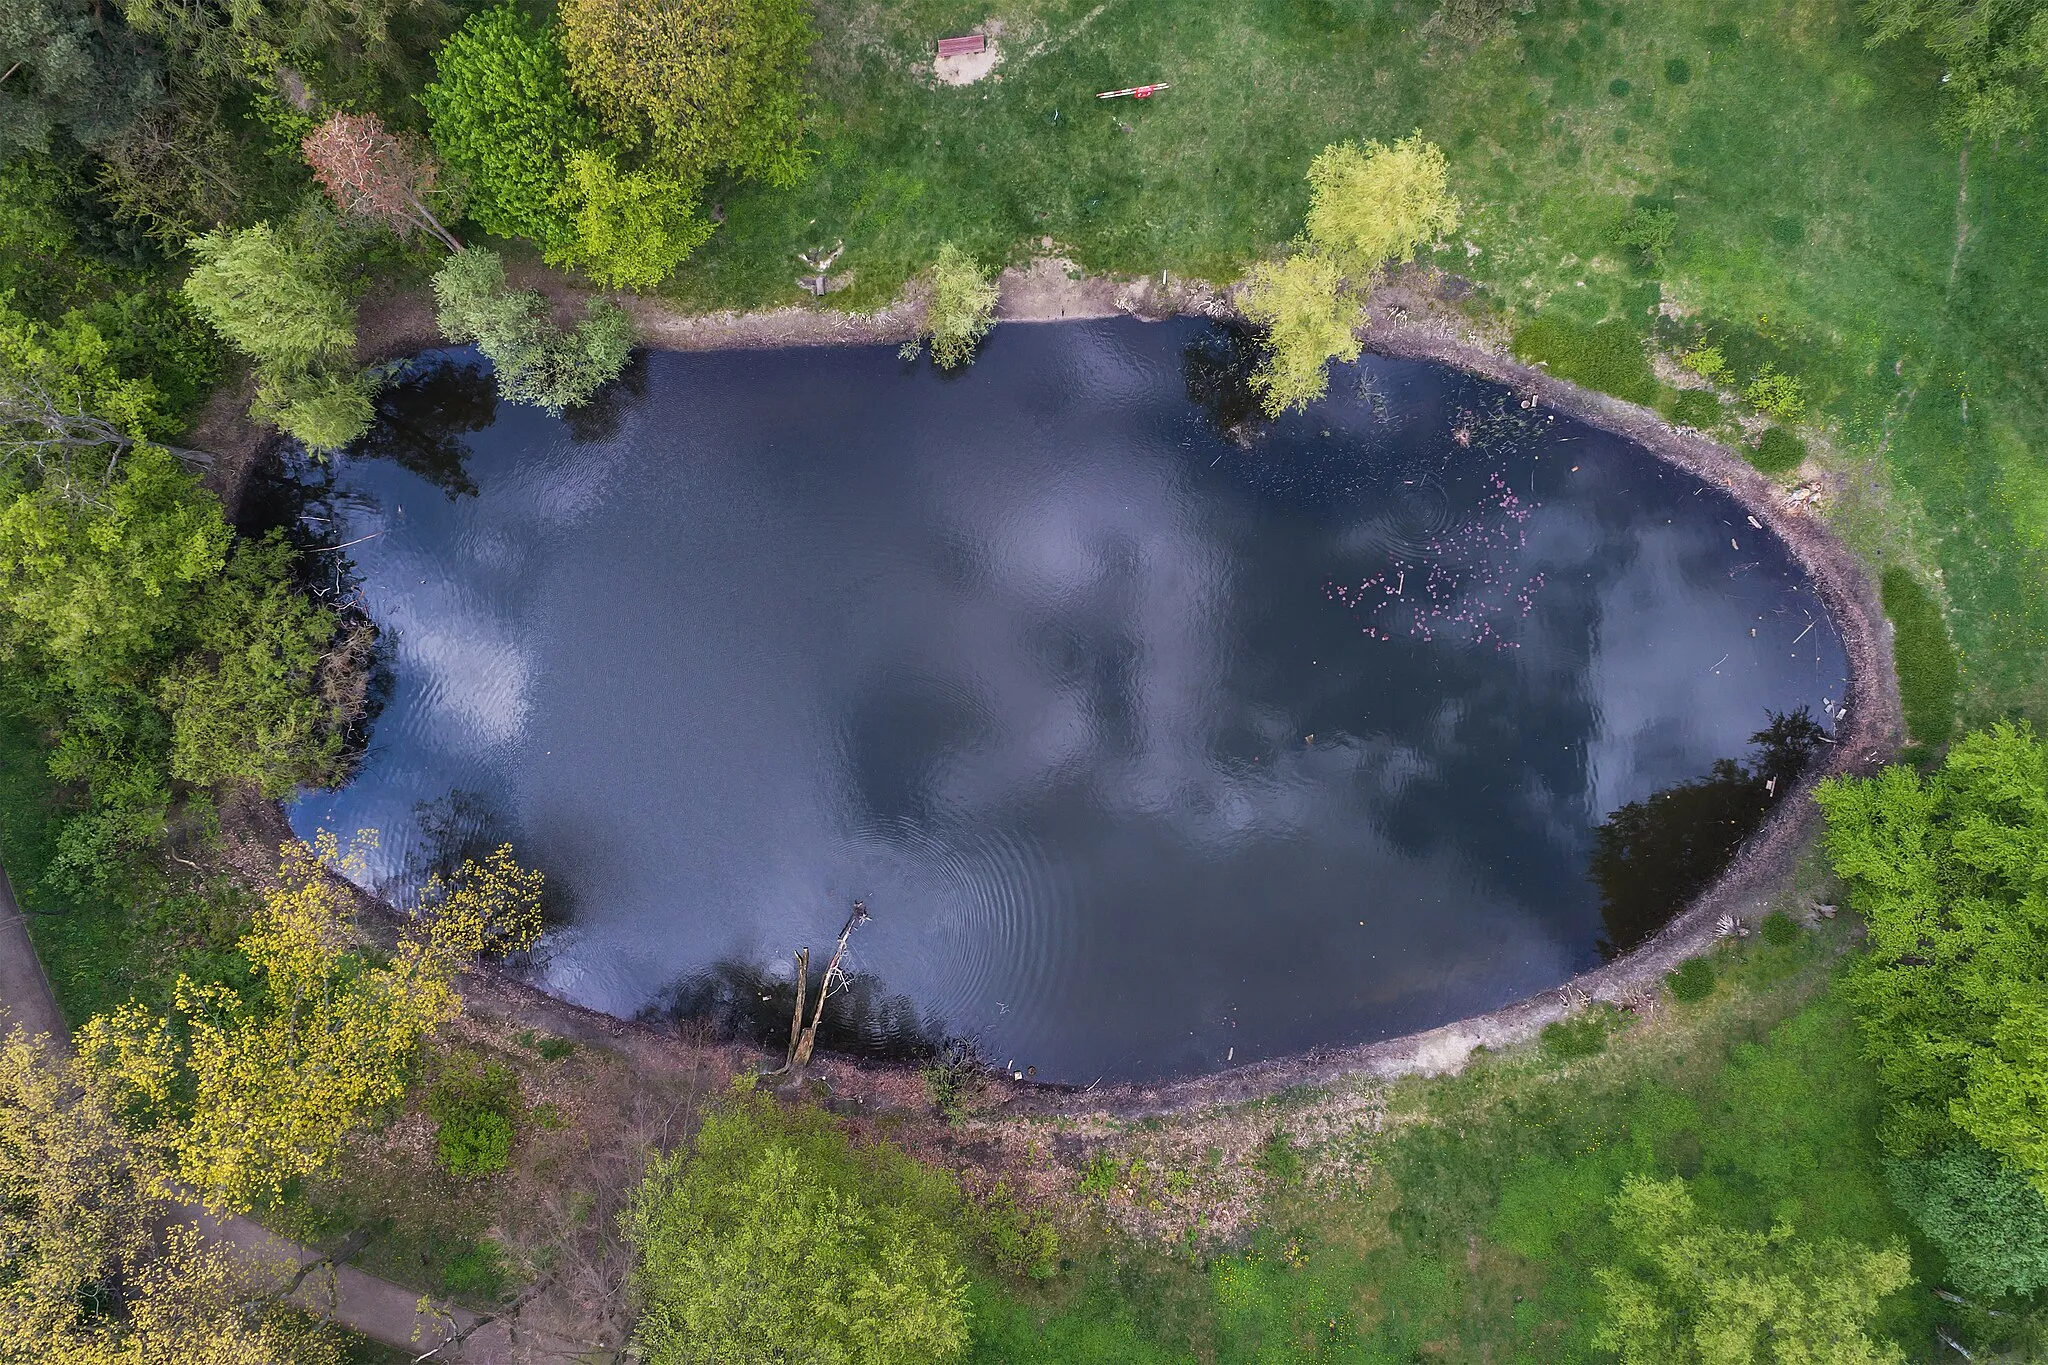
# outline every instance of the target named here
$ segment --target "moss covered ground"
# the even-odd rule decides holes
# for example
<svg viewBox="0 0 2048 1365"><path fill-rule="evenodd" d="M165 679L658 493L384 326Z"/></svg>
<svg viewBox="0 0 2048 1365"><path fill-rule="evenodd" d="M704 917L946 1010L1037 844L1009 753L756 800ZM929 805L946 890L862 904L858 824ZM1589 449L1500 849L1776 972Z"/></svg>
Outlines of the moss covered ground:
<svg viewBox="0 0 2048 1365"><path fill-rule="evenodd" d="M2048 190L2035 145L1951 147L1933 131L1941 70L1913 40L1872 50L1852 0L1545 0L1476 48L1438 31L1431 0L1221 0L1197 6L1125 0L1018 0L994 11L959 0L820 0L813 175L794 192L733 186L718 194L727 223L671 286L685 304L754 306L800 300L795 253L843 241L851 286L836 305L877 305L952 240L996 264L1053 246L1090 270L1234 279L1249 259L1277 252L1302 224L1307 161L1329 141L1423 133L1446 148L1467 221L1433 261L1477 283L1472 305L1521 330L1537 320L1553 334L1605 325L1588 379L1646 394L1642 367L1616 361L1613 340L1720 346L1736 393L1770 372L1798 381L1798 424L1822 438L1847 482L1837 519L1873 562L1909 568L1942 606L1961 661L1965 720L2014 709L2048 715L2048 333ZM991 76L967 87L940 87L923 70L934 39L996 18L1004 57ZM1616 241L1631 210L1671 212L1670 244L1654 253ZM1174 86L1147 102L1095 100L1094 93L1157 80Z"/></svg>

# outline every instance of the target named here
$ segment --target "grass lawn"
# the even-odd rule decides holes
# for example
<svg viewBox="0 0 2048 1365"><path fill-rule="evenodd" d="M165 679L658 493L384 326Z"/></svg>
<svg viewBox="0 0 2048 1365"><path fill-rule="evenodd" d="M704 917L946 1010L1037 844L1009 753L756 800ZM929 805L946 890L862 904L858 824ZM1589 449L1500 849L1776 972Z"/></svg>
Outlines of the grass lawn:
<svg viewBox="0 0 2048 1365"><path fill-rule="evenodd" d="M1367 1140L1364 1176L1320 1181L1317 1152L1303 1153L1304 1183L1269 1191L1263 1225L1249 1249L1200 1267L1188 1256L1120 1248L1085 1257L1065 1285L1034 1306L991 1292L979 1298L976 1361L1005 1365L1061 1361L1483 1361L1539 1364L1604 1359L1589 1343L1600 1316L1593 1271L1618 1255L1606 1203L1629 1173L1689 1177L1704 1212L1719 1221L1762 1229L1782 1219L1804 1233L1877 1244L1908 1237L1907 1221L1891 1206L1873 1133L1880 1099L1844 1006L1827 990L1846 935L1834 928L1780 948L1753 941L1718 957L1721 979L1706 1002L1666 1005L1592 1059L1559 1061L1534 1048L1483 1060L1458 1077L1397 1085L1384 1132ZM1918 1287L1893 1297L1881 1327L1910 1351L1930 1345L1936 1299ZM1923 1285L1940 1281L1924 1254L1915 1264Z"/></svg>
<svg viewBox="0 0 2048 1365"><path fill-rule="evenodd" d="M1301 228L1307 161L1329 141L1422 132L1446 148L1467 221L1436 261L1480 285L1474 304L1521 326L1536 315L1583 326L1610 320L1671 347L1705 338L1724 348L1738 390L1770 366L1802 381L1808 432L1826 436L1853 486L1838 519L1872 560L1911 567L1942 603L1962 661L1965 721L2012 709L2048 717L2048 362L2048 193L2034 145L1947 147L1931 129L1940 70L1912 40L1872 52L1850 0L1542 1L1506 35L1470 50L1433 31L1430 0L1221 0L1193 7L1132 0L1019 0L993 10L952 0L818 0L814 174L794 192L731 186L719 194L728 222L671 286L684 304L753 306L798 300L796 252L844 240L854 285L835 304L879 304L953 239L992 262L1022 260L1047 238L1090 270L1234 278L1249 258L1275 251ZM967 88L938 88L916 71L935 39L993 18L1004 24L997 74ZM1622 215L1640 203L1674 210L1677 234L1660 264L1612 241ZM1148 102L1097 102L1092 94L1151 80L1175 86Z"/></svg>

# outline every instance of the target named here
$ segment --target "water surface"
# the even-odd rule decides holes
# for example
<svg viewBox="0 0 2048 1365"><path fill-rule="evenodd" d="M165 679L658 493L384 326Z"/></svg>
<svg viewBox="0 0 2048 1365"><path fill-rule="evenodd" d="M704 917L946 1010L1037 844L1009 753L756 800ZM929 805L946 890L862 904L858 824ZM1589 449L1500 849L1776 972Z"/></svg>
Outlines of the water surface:
<svg viewBox="0 0 2048 1365"><path fill-rule="evenodd" d="M355 781L297 804L296 828L380 828L379 875L402 883L463 838L507 837L551 878L566 916L537 972L547 990L620 1015L676 1001L775 1015L771 976L805 943L821 958L856 897L874 916L853 942L867 1004L898 994L892 1024L976 1037L985 1056L1057 1080L1157 1077L1427 1027L1555 984L1640 928L1608 925L1587 868L1595 828L1616 809L1744 756L1773 711L1831 716L1847 672L1837 634L1784 549L1727 497L1631 446L1445 366L1374 358L1337 371L1329 401L1267 429L1249 430L1229 339L1198 322L1001 327L966 374L944 378L883 348L647 356L633 383L572 423L495 402L474 358L455 352L391 398L376 440L337 467L323 534L347 550L391 649L393 689Z"/></svg>

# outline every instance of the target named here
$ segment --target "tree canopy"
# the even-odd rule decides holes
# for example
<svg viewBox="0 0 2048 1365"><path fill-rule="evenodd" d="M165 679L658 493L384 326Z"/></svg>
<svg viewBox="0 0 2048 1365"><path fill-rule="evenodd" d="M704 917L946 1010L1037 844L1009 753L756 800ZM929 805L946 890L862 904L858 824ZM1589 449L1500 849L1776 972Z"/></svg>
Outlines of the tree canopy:
<svg viewBox="0 0 2048 1365"><path fill-rule="evenodd" d="M547 299L537 291L511 291L501 257L487 249L472 247L455 254L433 279L439 329L451 342L475 344L493 364L501 396L508 401L532 404L556 413L586 404L603 385L618 377L629 358L633 339L631 322L622 309L604 300L591 301L584 322L567 333L554 323Z"/></svg>
<svg viewBox="0 0 2048 1365"><path fill-rule="evenodd" d="M1442 151L1417 133L1388 145L1370 140L1361 147L1349 142L1326 147L1310 166L1311 205L1306 218L1306 240L1356 283L1363 284L1390 265L1406 264L1419 246L1455 229L1460 219L1460 204L1448 191L1448 165Z"/></svg>
<svg viewBox="0 0 2048 1365"><path fill-rule="evenodd" d="M691 1148L655 1161L622 1221L638 1257L632 1284L643 1308L638 1340L650 1365L783 1365L797 1359L819 1365L938 1365L961 1356L967 1344L965 1275L941 1215L959 1199L949 1180L885 1145L855 1150L826 1114L810 1109L782 1110L765 1096L743 1095L707 1117Z"/></svg>
<svg viewBox="0 0 2048 1365"><path fill-rule="evenodd" d="M972 361L977 346L991 328L1000 292L975 260L952 242L943 243L933 266L924 322L935 362L942 368L953 368Z"/></svg>
<svg viewBox="0 0 2048 1365"><path fill-rule="evenodd" d="M802 173L803 78L814 33L804 0L566 0L562 7L563 40L573 89L596 114L605 132L627 147L643 148L668 171L688 177L692 187L717 171L783 185L793 184Z"/></svg>
<svg viewBox="0 0 2048 1365"><path fill-rule="evenodd" d="M430 116L433 145L446 163L468 177L467 216L491 235L529 238L545 248L556 248L573 230L560 199L569 153L595 144L598 129L573 96L555 31L538 25L512 4L504 4L471 16L436 54L436 78L420 97Z"/></svg>
<svg viewBox="0 0 2048 1365"><path fill-rule="evenodd" d="M339 1365L342 1356L334 1333L279 1302L282 1276L270 1276L220 1247L206 1245L155 1192L162 1180L147 1151L131 1141L122 1123L117 1095L93 1069L74 1065L46 1040L29 1040L17 1029L0 1043L0 1244L7 1248L7 1274L0 1278L0 1361L7 1365L265 1365L287 1360L297 1365Z"/></svg>
<svg viewBox="0 0 2048 1365"><path fill-rule="evenodd" d="M1262 262L1247 273L1238 302L1245 316L1266 329L1268 355L1251 380L1270 415L1304 407L1327 392L1327 366L1330 361L1354 361L1363 348L1355 333L1366 316L1361 302L1346 290L1342 272L1331 258L1311 252L1295 254L1280 262Z"/></svg>
<svg viewBox="0 0 2048 1365"><path fill-rule="evenodd" d="M1716 1225L1701 1217L1686 1181L1632 1176L1612 1202L1613 1223L1628 1253L1622 1264L1596 1271L1605 1301L1605 1315L1593 1341L1597 1347L1618 1353L1621 1365L1904 1365L1905 1356L1895 1344L1873 1340L1866 1331L1883 1298L1911 1284L1910 1260L1902 1245L1875 1251L1837 1239L1805 1240L1782 1222L1766 1234Z"/></svg>
<svg viewBox="0 0 2048 1365"><path fill-rule="evenodd" d="M317 453L341 449L368 429L374 417L375 373L354 367L355 313L328 256L299 224L283 231L266 222L248 228L210 232L186 244L198 262L184 282L184 295L229 345L254 359L260 388L251 415L273 423Z"/></svg>
<svg viewBox="0 0 2048 1365"><path fill-rule="evenodd" d="M1952 138L1971 136L1992 139L2025 133L2034 126L2048 92L2048 4L2041 0L1867 0L1860 12L1873 29L1870 41L1876 46L1916 32L1945 64L1939 125Z"/></svg>
<svg viewBox="0 0 2048 1365"><path fill-rule="evenodd" d="M1975 1143L1963 1142L1946 1147L1931 1157L1891 1162L1888 1173L1896 1201L1943 1254L1953 1286L1967 1295L2027 1296L2048 1287L2048 1201L2022 1174Z"/></svg>
<svg viewBox="0 0 2048 1365"><path fill-rule="evenodd" d="M1845 983L1890 1102L1881 1137L1900 1156L1926 1155L1967 1136L2048 1192L2048 970L2048 755L2029 727L2005 722L1961 738L1932 777L1898 765L1868 779L1833 779L1820 789L1831 859L1868 925L1868 948Z"/></svg>
<svg viewBox="0 0 2048 1365"><path fill-rule="evenodd" d="M320 1169L367 1118L403 1096L420 1043L461 1010L454 978L486 951L516 951L532 946L539 933L539 874L518 869L505 848L486 865L469 862L421 908L414 927L381 962L358 948L351 877L363 876L363 843L344 849L325 832L312 844L286 844L276 888L266 895L239 947L258 985L248 991L178 979L173 1017L158 1016L137 1003L88 1022L79 1032L79 1051L131 1104L154 1117L171 1171L198 1191L211 1209L244 1209L280 1195L287 1181Z"/></svg>

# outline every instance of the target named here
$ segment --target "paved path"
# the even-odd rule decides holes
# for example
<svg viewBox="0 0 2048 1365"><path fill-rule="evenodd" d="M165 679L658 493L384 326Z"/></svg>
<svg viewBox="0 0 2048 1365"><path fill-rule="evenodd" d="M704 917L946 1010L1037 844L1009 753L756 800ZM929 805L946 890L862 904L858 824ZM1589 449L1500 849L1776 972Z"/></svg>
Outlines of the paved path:
<svg viewBox="0 0 2048 1365"><path fill-rule="evenodd" d="M295 1297L316 1313L370 1339L411 1352L416 1358L476 1365L527 1365L531 1362L599 1360L613 1357L552 1334L523 1330L513 1318L485 1318L469 1310L431 1300L421 1292L369 1274L351 1265L330 1265L322 1253L272 1233L245 1217L215 1218L193 1204L184 1210L208 1238L250 1253L287 1276L304 1271ZM0 868L0 1032L19 1027L32 1036L45 1035L61 1045L68 1044L68 1029L5 873Z"/></svg>

